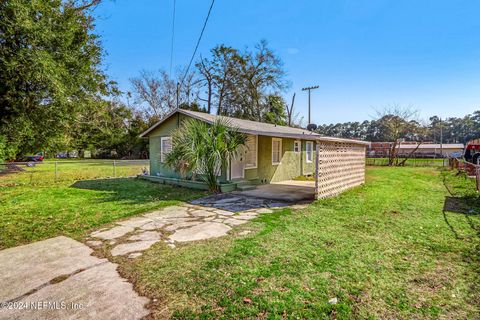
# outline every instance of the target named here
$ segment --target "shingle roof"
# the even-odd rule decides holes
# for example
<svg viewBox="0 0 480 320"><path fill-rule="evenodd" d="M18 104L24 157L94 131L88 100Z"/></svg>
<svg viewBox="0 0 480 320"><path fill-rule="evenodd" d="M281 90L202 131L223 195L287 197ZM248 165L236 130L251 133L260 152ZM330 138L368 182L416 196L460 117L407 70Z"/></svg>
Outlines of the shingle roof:
<svg viewBox="0 0 480 320"><path fill-rule="evenodd" d="M230 117L213 115L211 114L181 109L177 109L140 135L143 137L147 137L149 133L159 126L164 121L169 118L177 112L208 123L213 123L218 118L226 119L232 127L238 128L241 132L249 134L269 136L277 137L292 138L312 140L317 140L337 142L350 142L362 144L369 144L369 142L356 140L322 136L320 134L309 131L305 129L282 126L266 123Z"/></svg>

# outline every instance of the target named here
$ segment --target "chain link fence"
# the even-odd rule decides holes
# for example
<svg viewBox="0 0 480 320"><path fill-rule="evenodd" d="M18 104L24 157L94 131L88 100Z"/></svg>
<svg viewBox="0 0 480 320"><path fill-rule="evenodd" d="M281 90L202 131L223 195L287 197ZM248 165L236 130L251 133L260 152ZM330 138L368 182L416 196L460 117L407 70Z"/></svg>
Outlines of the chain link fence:
<svg viewBox="0 0 480 320"><path fill-rule="evenodd" d="M413 167L445 167L449 165L449 158L440 158L436 159L432 158L415 158L411 157L405 162L404 166ZM387 166L389 159L387 158L366 158L366 166ZM399 161L400 162L404 159L400 158Z"/></svg>
<svg viewBox="0 0 480 320"><path fill-rule="evenodd" d="M57 183L73 182L80 180L88 180L133 177L148 171L149 165L149 160L93 160L48 160L41 162L13 162L0 164L0 186L10 185L14 184L37 185L51 185Z"/></svg>

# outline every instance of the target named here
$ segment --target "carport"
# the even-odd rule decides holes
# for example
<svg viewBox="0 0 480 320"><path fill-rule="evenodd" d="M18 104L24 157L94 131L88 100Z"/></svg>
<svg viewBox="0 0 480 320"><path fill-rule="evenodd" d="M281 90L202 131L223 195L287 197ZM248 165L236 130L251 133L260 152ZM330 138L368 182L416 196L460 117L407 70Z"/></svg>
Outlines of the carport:
<svg viewBox="0 0 480 320"><path fill-rule="evenodd" d="M315 170L312 181L308 181L288 180L259 185L254 190L244 191L240 194L253 197L294 202L298 202L331 197L335 196L348 189L361 185L365 182L365 166L366 148L369 142L326 137L321 137L316 139L316 147Z"/></svg>

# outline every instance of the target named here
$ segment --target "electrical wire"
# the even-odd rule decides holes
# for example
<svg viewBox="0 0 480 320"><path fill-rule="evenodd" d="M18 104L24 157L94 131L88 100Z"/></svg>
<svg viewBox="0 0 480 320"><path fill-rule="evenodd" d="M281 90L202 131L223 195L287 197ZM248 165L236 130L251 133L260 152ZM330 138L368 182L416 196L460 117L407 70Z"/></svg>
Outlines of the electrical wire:
<svg viewBox="0 0 480 320"><path fill-rule="evenodd" d="M201 40L208 22L211 12L215 2L215 0L212 0L209 10L203 25L200 35L198 39L193 53L191 58L184 75L180 83L180 86L182 86L190 68L195 56L199 46Z"/></svg>
<svg viewBox="0 0 480 320"><path fill-rule="evenodd" d="M175 25L176 7L176 0L174 0L173 3L173 9L172 28L171 42L170 59L169 76L170 80L172 77L172 73L173 59L174 43L175 29Z"/></svg>

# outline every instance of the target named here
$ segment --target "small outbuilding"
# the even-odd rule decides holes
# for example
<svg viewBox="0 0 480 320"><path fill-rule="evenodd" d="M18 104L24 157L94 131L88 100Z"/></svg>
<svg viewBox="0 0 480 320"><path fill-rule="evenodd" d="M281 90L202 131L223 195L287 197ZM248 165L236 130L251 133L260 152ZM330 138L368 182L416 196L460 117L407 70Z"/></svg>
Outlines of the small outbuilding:
<svg viewBox="0 0 480 320"><path fill-rule="evenodd" d="M228 167L219 169L219 181L231 189L247 190L263 184L284 184L300 176L312 176L311 188L314 198L323 198L336 195L349 188L363 184L365 180L365 158L368 142L328 137L303 129L246 120L235 118L225 117L231 125L248 136L246 145L239 156L230 160ZM149 139L150 157L150 178L161 182L203 188L199 182L180 181L180 175L164 164L165 156L172 148L172 131L179 127L185 119L192 118L212 124L220 116L188 110L177 109L140 135Z"/></svg>

